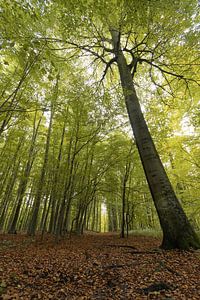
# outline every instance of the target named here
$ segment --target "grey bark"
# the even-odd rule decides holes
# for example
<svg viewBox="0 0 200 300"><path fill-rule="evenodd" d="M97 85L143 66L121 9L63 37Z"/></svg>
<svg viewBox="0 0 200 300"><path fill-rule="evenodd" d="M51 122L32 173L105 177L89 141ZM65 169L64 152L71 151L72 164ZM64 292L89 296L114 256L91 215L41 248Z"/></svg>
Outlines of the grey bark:
<svg viewBox="0 0 200 300"><path fill-rule="evenodd" d="M118 67L124 96L129 118L132 128L139 153L146 177L149 187L158 215L163 234L162 248L168 249L173 248L187 249L191 247L196 248L200 248L200 242L198 237L189 222L175 194L159 156L144 118L132 79L130 68L129 68L122 50L120 46L120 35L119 31L110 29L115 57Z"/></svg>
<svg viewBox="0 0 200 300"><path fill-rule="evenodd" d="M46 142L45 149L45 151L43 163L40 176L37 190L36 195L34 200L34 204L31 218L28 229L27 233L30 235L35 235L35 233L37 226L38 215L42 196L44 183L45 179L46 171L48 160L49 151L50 145L50 140L51 136L52 126L54 112L53 103L51 109L51 114L49 124Z"/></svg>
<svg viewBox="0 0 200 300"><path fill-rule="evenodd" d="M36 127L36 119L37 113L35 113L34 121L33 132L31 140L31 144L29 149L28 158L19 186L17 196L17 206L13 213L15 215L14 216L9 229L9 233L15 233L16 231L16 227L20 212L21 207L25 193L29 177L32 168L33 162L35 157L34 156L35 144L38 132L39 127L41 122L42 116L40 118Z"/></svg>
<svg viewBox="0 0 200 300"><path fill-rule="evenodd" d="M64 140L65 132L65 127L66 125L64 121L64 123L61 138L59 150L56 167L54 177L54 182L52 188L50 200L51 212L49 227L48 231L52 233L53 233L55 229L56 211L56 205L58 204L56 200L57 196L58 187L59 179L59 173L62 156L62 152Z"/></svg>

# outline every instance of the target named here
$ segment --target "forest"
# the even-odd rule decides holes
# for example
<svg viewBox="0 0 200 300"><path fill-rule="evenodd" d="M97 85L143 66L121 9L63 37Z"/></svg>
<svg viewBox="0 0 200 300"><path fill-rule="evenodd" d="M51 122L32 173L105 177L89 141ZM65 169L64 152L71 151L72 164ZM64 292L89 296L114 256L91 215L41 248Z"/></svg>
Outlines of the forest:
<svg viewBox="0 0 200 300"><path fill-rule="evenodd" d="M200 103L199 99L200 73L200 54L199 50L200 30L199 4L197 0L95 0L0 0L0 205L0 299L200 299L199 279L200 217L200 130Z"/></svg>

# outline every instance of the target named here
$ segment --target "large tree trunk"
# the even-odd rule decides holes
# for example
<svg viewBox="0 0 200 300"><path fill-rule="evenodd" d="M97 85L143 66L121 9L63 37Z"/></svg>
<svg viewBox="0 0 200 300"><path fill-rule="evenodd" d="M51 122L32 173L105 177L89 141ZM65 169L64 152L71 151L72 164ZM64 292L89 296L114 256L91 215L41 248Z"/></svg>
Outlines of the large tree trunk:
<svg viewBox="0 0 200 300"><path fill-rule="evenodd" d="M163 239L161 247L165 249L177 248L181 249L198 248L200 247L200 241L189 222L175 194L158 154L152 139L145 120L137 97L132 78L130 69L127 64L126 60L120 46L120 33L116 30L111 30L111 33L115 56L118 67L126 105L130 121L141 160L149 187L158 215L163 233Z"/></svg>

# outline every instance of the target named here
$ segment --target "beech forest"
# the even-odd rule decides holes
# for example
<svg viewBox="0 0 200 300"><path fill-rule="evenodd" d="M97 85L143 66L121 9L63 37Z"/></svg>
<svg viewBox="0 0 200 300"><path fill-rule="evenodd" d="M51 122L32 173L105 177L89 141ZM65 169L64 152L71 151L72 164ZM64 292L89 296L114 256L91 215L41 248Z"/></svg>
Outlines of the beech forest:
<svg viewBox="0 0 200 300"><path fill-rule="evenodd" d="M0 0L0 300L25 299L60 299L139 300L146 299L181 300L200 299L200 102L199 98L200 76L200 3L196 0Z"/></svg>

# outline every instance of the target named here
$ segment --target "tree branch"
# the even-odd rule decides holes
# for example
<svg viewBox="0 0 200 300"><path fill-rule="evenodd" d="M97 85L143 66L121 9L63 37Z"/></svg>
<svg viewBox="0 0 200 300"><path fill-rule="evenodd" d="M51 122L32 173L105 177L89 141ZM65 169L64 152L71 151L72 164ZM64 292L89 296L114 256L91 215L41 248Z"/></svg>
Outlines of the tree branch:
<svg viewBox="0 0 200 300"><path fill-rule="evenodd" d="M101 83L103 81L106 75L109 68L111 68L111 66L115 61L116 63L116 59L114 56L106 65L106 67L103 73L103 75L100 81Z"/></svg>

